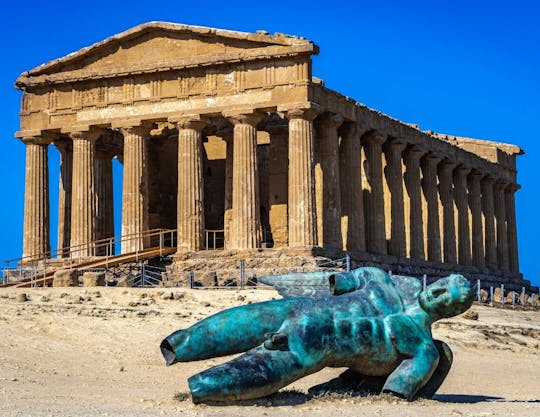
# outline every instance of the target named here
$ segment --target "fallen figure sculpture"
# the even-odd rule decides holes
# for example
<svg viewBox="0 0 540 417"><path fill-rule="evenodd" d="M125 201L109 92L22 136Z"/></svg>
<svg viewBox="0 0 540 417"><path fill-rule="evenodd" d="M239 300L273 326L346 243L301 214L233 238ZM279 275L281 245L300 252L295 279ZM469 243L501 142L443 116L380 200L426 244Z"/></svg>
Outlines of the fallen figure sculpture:
<svg viewBox="0 0 540 417"><path fill-rule="evenodd" d="M285 298L227 309L203 320L186 329L174 332L161 342L161 350L168 365L246 352L232 360L204 371L189 378L188 382L193 402L242 400L263 397L275 392L296 380L327 367L346 367L350 369L339 377L343 384L392 394L410 400L418 396L431 397L443 382L451 366L452 356L450 348L443 342L432 339L431 324L437 320L462 313L470 307L473 298L470 283L462 275L451 275L435 282L422 291L422 285L416 278L389 275L378 268L366 267L347 272L325 272L297 273L265 277L258 280L276 287ZM320 295L322 287L327 295Z"/></svg>

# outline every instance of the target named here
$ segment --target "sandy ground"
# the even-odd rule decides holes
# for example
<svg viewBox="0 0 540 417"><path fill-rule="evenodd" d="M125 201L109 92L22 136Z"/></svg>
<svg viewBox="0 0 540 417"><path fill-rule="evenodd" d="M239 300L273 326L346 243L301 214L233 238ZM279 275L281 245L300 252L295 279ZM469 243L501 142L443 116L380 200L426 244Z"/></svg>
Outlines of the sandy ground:
<svg viewBox="0 0 540 417"><path fill-rule="evenodd" d="M189 399L186 379L190 376L225 359L178 364L166 369L159 350L159 342L168 334L227 307L279 297L274 291L266 290L173 290L174 299L164 299L162 290L111 288L90 289L76 288L47 288L43 289L13 289L0 291L0 416L7 416L270 416L469 416L507 416L540 417L540 312L525 312L477 306L472 308L479 313L479 320L456 318L440 322L434 326L434 334L451 345L454 352L454 365L450 374L434 399L409 403L387 396L353 397L335 394L313 398L306 394L308 388L337 376L342 370L327 369L296 382L285 391L266 399L230 405L193 405ZM18 301L17 295L28 293L29 301Z"/></svg>

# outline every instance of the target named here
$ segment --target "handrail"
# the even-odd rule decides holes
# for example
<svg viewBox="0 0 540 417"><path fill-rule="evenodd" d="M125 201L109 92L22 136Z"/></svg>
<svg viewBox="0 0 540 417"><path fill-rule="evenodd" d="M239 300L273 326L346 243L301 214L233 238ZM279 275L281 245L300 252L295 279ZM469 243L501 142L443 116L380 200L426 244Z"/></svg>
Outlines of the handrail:
<svg viewBox="0 0 540 417"><path fill-rule="evenodd" d="M111 248L109 247L115 243L120 243L138 238L149 238L155 236L161 236L171 232L171 248L174 240L173 234L176 233L176 229L172 229L156 228L139 233L135 233L124 235L110 237L97 240L91 242L53 250L34 255L30 255L18 258L9 259L4 261L4 264L10 264L15 262L22 263L25 261L34 262L46 261L48 259L54 259L51 255L65 254L69 254L71 259L71 254L90 247L95 249L103 247ZM160 239L160 246L165 244L164 239ZM104 256L110 256L115 254L108 253Z"/></svg>

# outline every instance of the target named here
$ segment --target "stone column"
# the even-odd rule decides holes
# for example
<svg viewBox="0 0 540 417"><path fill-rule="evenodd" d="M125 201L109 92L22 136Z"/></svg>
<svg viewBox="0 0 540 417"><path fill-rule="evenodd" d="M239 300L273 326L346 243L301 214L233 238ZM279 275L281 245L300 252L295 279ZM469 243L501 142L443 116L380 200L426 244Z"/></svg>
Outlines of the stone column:
<svg viewBox="0 0 540 417"><path fill-rule="evenodd" d="M261 232L260 217L259 184L257 161L257 131L256 127L262 118L262 114L257 113L232 115L228 119L234 124L233 167L232 207L231 240L230 249L254 249L260 247Z"/></svg>
<svg viewBox="0 0 540 417"><path fill-rule="evenodd" d="M512 183L506 188L505 197L505 206L507 222L508 249L509 259L509 268L511 272L518 273L519 271L518 249L515 204L515 192L520 188L519 185Z"/></svg>
<svg viewBox="0 0 540 417"><path fill-rule="evenodd" d="M74 132L70 134L73 142L73 167L72 184L71 239L72 254L80 257L95 256L95 251L93 241L95 240L96 224L96 200L95 171L94 167L95 161L95 142L100 136L99 131L90 131L88 132Z"/></svg>
<svg viewBox="0 0 540 417"><path fill-rule="evenodd" d="M286 112L289 120L289 148L288 152L289 166L288 189L289 207L289 247L309 248L317 245L317 239L315 203L314 160L314 142L313 121L317 114L313 109L298 109Z"/></svg>
<svg viewBox="0 0 540 417"><path fill-rule="evenodd" d="M386 215L386 236L388 240L388 254L404 258L407 254L405 227L403 175L403 170L402 153L406 147L406 143L393 140L385 143L384 148L386 164L384 170L386 181L385 203Z"/></svg>
<svg viewBox="0 0 540 417"><path fill-rule="evenodd" d="M457 209L456 218L457 227L458 257L459 264L464 265L471 265L471 254L469 214L469 202L467 188L467 176L471 170L466 167L461 166L454 170L454 191L455 205Z"/></svg>
<svg viewBox="0 0 540 417"><path fill-rule="evenodd" d="M500 183L496 182L494 186L495 219L496 225L497 261L499 270L508 271L509 269L508 242L507 226L506 221L506 209L505 188L509 185L505 183Z"/></svg>
<svg viewBox="0 0 540 417"><path fill-rule="evenodd" d="M315 124L316 137L315 154L315 182L317 221L318 245L331 250L342 249L341 216L341 206L339 160L339 140L337 130L344 119L339 115L325 114L316 119Z"/></svg>
<svg viewBox="0 0 540 417"><path fill-rule="evenodd" d="M60 154L59 196L58 197L58 230L57 249L58 247L57 258L65 257L69 256L70 237L71 225L71 211L72 189L72 171L73 151L71 141L63 140L54 143Z"/></svg>
<svg viewBox="0 0 540 417"><path fill-rule="evenodd" d="M178 145L178 201L177 205L178 215L178 251L195 251L204 249L204 192L202 152L202 131L208 122L200 117L186 117L177 123L179 132Z"/></svg>
<svg viewBox="0 0 540 417"><path fill-rule="evenodd" d="M24 258L23 262L51 257L49 253L50 250L49 229L49 199L48 176L48 142L39 137L28 137L22 139L26 146L25 196L24 209L23 259Z"/></svg>
<svg viewBox="0 0 540 417"><path fill-rule="evenodd" d="M494 187L494 179L486 176L481 182L482 218L483 216L484 235L485 265L492 269L497 269L498 265L497 260L497 250L495 224Z"/></svg>
<svg viewBox="0 0 540 417"><path fill-rule="evenodd" d="M472 263L474 266L483 267L485 266L484 246L484 238L482 216L481 182L483 174L477 171L473 171L468 178L469 202L471 217L471 233L472 255Z"/></svg>
<svg viewBox="0 0 540 417"><path fill-rule="evenodd" d="M356 251L365 252L366 248L362 184L361 151L361 143L360 138L366 130L355 123L346 123L341 127L340 132L341 139L340 146L340 175L342 222L343 248L348 251Z"/></svg>
<svg viewBox="0 0 540 417"><path fill-rule="evenodd" d="M269 221L274 244L274 248L284 248L288 246L288 220L287 216L288 204L288 131L285 129L281 129L277 128L266 129L270 132L269 167L269 186L270 204Z"/></svg>
<svg viewBox="0 0 540 417"><path fill-rule="evenodd" d="M380 133L376 131L370 131L362 137L364 156L364 172L363 183L365 215L366 242L367 252L378 254L387 254L387 249L385 226L385 218L382 170L382 145L386 138Z"/></svg>
<svg viewBox="0 0 540 417"><path fill-rule="evenodd" d="M96 240L100 240L114 237L113 181L112 160L112 155L106 152L100 152L96 152L95 167L96 197ZM113 248L105 242L100 242L96 248L96 255L109 255L114 253Z"/></svg>
<svg viewBox="0 0 540 417"><path fill-rule="evenodd" d="M441 158L431 154L427 154L421 161L421 166L423 174L422 183L425 205L425 217L427 217L424 240L427 254L428 261L442 262L441 236L439 210L440 202L438 191L438 187L437 166L441 160Z"/></svg>
<svg viewBox="0 0 540 417"><path fill-rule="evenodd" d="M128 253L143 250L148 244L148 238L143 238L142 234L148 230L148 195L147 162L147 145L146 141L150 130L142 126L134 126L120 129L124 139L124 150L123 154L124 164L124 168L122 202L122 236L127 236L127 238L123 238L121 246L121 253Z"/></svg>
<svg viewBox="0 0 540 417"><path fill-rule="evenodd" d="M404 201L405 207L405 231L407 236L408 248L407 254L409 258L420 259L425 259L424 248L424 222L422 208L421 174L420 169L420 159L425 152L417 147L410 147L404 153L404 161L406 168L404 175L406 194Z"/></svg>
<svg viewBox="0 0 540 417"><path fill-rule="evenodd" d="M456 242L455 220L454 207L453 174L453 170L457 165L447 160L443 160L438 166L439 188L439 193L441 204L440 212L443 224L441 229L443 230L443 259L445 263L457 263Z"/></svg>
<svg viewBox="0 0 540 417"><path fill-rule="evenodd" d="M232 192L233 170L233 129L218 132L217 135L221 137L226 144L225 176L224 205L224 245L225 249L230 249L231 239L230 231L232 219Z"/></svg>

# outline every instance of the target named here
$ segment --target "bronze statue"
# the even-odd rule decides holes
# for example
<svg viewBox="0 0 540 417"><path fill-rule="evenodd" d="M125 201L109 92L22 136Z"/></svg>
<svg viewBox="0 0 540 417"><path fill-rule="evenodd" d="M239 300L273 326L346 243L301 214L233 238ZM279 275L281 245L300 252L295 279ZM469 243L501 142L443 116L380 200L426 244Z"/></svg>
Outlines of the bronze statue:
<svg viewBox="0 0 540 417"><path fill-rule="evenodd" d="M469 281L461 275L451 275L432 284L422 291L422 285L416 278L392 276L377 268L365 267L345 273L337 272L298 273L264 277L261 281L275 286L285 298L228 309L207 318L184 330L178 330L162 341L161 349L167 364L199 360L242 352L246 353L226 363L211 368L189 378L188 382L194 402L252 399L268 395L302 377L328 367L349 367L340 379L347 385L390 393L411 400L417 396L431 397L442 383L450 368L452 361L451 349L444 343L432 340L431 325L434 321L462 313L470 307L473 295ZM311 296L290 296L306 290ZM320 295L320 289L325 287L327 295Z"/></svg>

